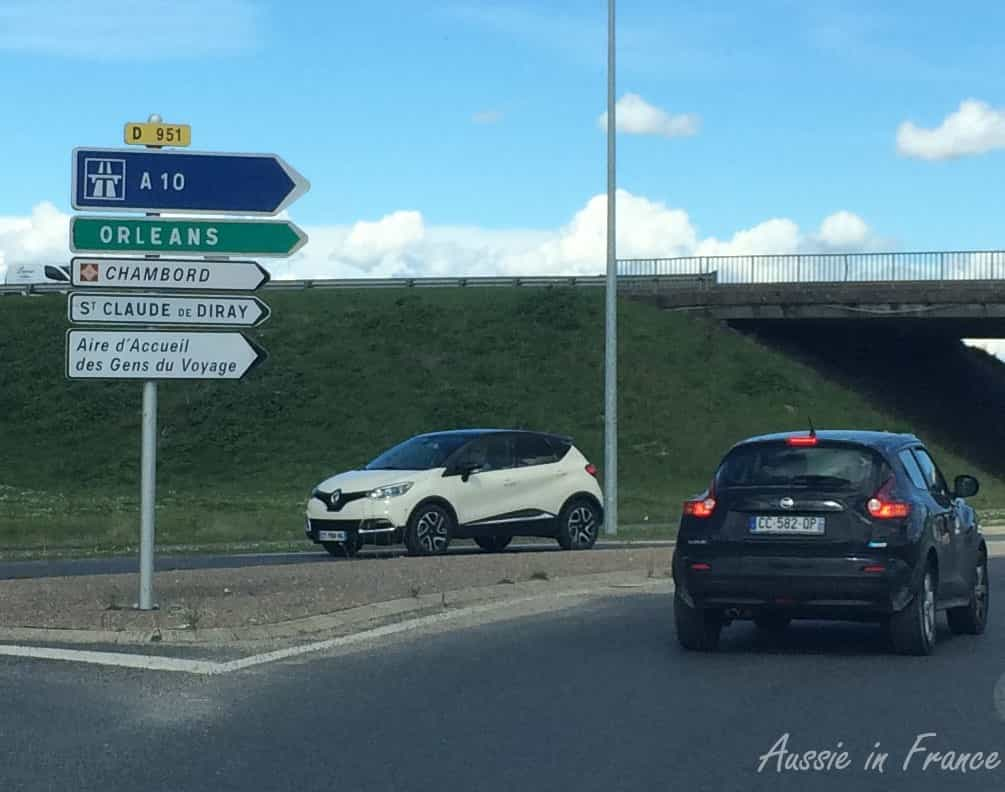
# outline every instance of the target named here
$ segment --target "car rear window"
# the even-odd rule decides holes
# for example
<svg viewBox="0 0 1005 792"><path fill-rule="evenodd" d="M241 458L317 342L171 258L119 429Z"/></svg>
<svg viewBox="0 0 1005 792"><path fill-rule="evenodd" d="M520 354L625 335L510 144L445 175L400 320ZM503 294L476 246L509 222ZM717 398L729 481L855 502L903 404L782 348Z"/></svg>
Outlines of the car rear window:
<svg viewBox="0 0 1005 792"><path fill-rule="evenodd" d="M741 446L730 453L723 462L716 476L716 486L720 488L768 486L801 486L826 489L874 490L881 484L881 476L890 474L887 465L877 453L867 447L851 445L819 445L811 447L792 447L782 443L761 443Z"/></svg>
<svg viewBox="0 0 1005 792"><path fill-rule="evenodd" d="M517 466L531 466L554 463L560 459L556 449L543 435L517 435L515 444L516 452Z"/></svg>

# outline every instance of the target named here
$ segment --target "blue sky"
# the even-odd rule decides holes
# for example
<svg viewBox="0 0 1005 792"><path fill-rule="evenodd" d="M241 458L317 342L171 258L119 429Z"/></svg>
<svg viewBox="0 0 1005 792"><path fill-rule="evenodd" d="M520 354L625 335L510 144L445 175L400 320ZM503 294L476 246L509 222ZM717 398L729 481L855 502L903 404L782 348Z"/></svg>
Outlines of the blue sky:
<svg viewBox="0 0 1005 792"><path fill-rule="evenodd" d="M0 246L9 262L56 250L48 235L69 211L70 151L76 145L119 145L122 123L156 113L193 126L193 149L278 152L311 180L313 189L289 213L312 233L311 273L334 261L338 274L463 270L478 252L527 270L534 255L554 270L585 257L593 267L598 195L605 189L604 133L606 4L605 0L309 2L302 0L146 0L0 0L0 95L7 111L0 136L9 147L0 199ZM926 249L1002 247L1001 175L1005 164L1004 4L988 2L762 0L757 3L620 0L618 95L635 94L643 103L636 131L619 133L619 185L626 191L624 245L633 255L668 255L696 250L711 237L744 253L743 233L776 218L792 224L763 232L759 246ZM855 215L856 233L827 235L820 224L837 211ZM924 139L898 152L898 127L913 121ZM660 134L660 122L669 118L688 134ZM956 120L950 118L968 98L982 102ZM939 139L923 136L948 119Z"/></svg>

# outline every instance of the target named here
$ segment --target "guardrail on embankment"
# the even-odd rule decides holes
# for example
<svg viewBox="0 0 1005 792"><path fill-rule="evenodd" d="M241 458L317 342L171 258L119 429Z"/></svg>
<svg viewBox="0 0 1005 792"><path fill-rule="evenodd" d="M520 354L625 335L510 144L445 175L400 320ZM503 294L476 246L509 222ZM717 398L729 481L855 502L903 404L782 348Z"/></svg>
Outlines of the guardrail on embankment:
<svg viewBox="0 0 1005 792"><path fill-rule="evenodd" d="M470 277L430 278L315 279L303 280L271 280L262 289L291 291L314 289L429 288L490 287L542 287L557 286L580 287L603 287L607 281L604 275L592 276ZM701 275L688 273L671 275L647 276L619 276L618 283L620 289L642 289L654 287L662 288L674 285L684 288L702 288L715 283L715 272ZM70 284L54 283L0 286L0 295L22 295L69 292L73 288Z"/></svg>
<svg viewBox="0 0 1005 792"><path fill-rule="evenodd" d="M1005 250L873 253L828 253L623 259L618 262L619 289L703 288L712 284L749 285L783 283L890 283L946 281L988 281L1005 279ZM545 287L549 286L604 287L605 275L591 276L507 276L273 280L262 288L287 290L316 289L507 287ZM0 285L0 294L33 294L70 291L69 284Z"/></svg>

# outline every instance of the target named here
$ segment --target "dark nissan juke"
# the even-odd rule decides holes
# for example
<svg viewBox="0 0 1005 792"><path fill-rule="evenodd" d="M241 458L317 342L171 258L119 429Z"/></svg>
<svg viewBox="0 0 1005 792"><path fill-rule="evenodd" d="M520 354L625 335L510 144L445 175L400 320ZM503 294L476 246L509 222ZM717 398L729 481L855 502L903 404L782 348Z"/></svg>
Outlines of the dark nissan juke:
<svg viewBox="0 0 1005 792"><path fill-rule="evenodd" d="M706 493L686 502L673 561L675 623L679 640L686 649L714 650L722 627L735 619L752 619L761 630L782 631L793 618L875 620L886 624L896 651L925 656L934 647L936 611L945 609L953 633L983 634L989 606L988 549L973 510L963 499L977 494L979 483L973 476L958 476L950 489L930 454L916 436L881 432L814 431L760 436L739 443L725 455Z"/></svg>

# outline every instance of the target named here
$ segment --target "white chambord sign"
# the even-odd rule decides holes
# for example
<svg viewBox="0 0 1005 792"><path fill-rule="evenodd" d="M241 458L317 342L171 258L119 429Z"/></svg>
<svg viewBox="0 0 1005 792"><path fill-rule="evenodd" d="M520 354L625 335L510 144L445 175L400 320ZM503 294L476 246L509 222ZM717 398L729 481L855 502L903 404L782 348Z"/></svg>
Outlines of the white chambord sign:
<svg viewBox="0 0 1005 792"><path fill-rule="evenodd" d="M216 295L183 296L133 293L101 294L86 292L74 292L68 298L68 316L71 322L87 324L203 325L250 327L262 324L271 315L268 306L256 297Z"/></svg>
<svg viewBox="0 0 1005 792"><path fill-rule="evenodd" d="M269 273L256 262L240 260L213 261L190 259L167 259L76 257L71 260L71 280L74 287L112 289L155 289L221 291L253 291L269 281Z"/></svg>
<svg viewBox="0 0 1005 792"><path fill-rule="evenodd" d="M102 330L68 330L66 374L69 379L128 379L233 380L242 378L248 371L266 357L266 352L239 332L193 332Z"/></svg>

